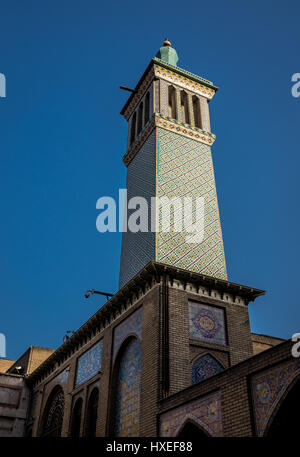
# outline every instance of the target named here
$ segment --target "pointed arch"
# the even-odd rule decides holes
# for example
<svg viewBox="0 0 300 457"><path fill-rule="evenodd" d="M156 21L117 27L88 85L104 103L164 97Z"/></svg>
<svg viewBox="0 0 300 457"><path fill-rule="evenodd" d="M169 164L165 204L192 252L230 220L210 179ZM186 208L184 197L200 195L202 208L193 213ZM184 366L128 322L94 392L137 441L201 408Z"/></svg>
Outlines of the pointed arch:
<svg viewBox="0 0 300 457"><path fill-rule="evenodd" d="M195 433L197 429L198 431L198 437L200 433L201 437L204 437L217 436L215 432L205 423L200 419L196 418L191 414L188 414L185 418L184 422L178 426L178 427L174 435L174 436L178 436L187 438L192 435L188 435Z"/></svg>
<svg viewBox="0 0 300 457"><path fill-rule="evenodd" d="M193 110L195 127L202 129L202 125L201 110L200 101L198 97L197 96L193 96L192 99Z"/></svg>
<svg viewBox="0 0 300 457"><path fill-rule="evenodd" d="M111 436L135 437L139 436L140 393L141 361L141 349L140 344L137 338L130 335L123 343L119 350L115 360L112 379L112 389L110 429Z"/></svg>
<svg viewBox="0 0 300 457"><path fill-rule="evenodd" d="M169 85L168 88L168 116L174 119L177 119L177 115L176 98L176 91L174 87L175 86Z"/></svg>
<svg viewBox="0 0 300 457"><path fill-rule="evenodd" d="M202 381L207 378L215 375L224 370L224 367L219 360L215 356L208 352L200 355L192 362L191 379L191 384L195 384Z"/></svg>
<svg viewBox="0 0 300 457"><path fill-rule="evenodd" d="M143 101L141 101L138 110L138 119L137 132L137 136L139 135L142 130L143 126L143 108L144 106Z"/></svg>
<svg viewBox="0 0 300 457"><path fill-rule="evenodd" d="M144 125L146 125L149 120L150 114L150 92L148 91L145 98L145 102L144 119Z"/></svg>
<svg viewBox="0 0 300 457"><path fill-rule="evenodd" d="M72 437L79 437L80 435L81 424L82 406L83 402L81 397L76 400L72 410L71 422L70 435Z"/></svg>
<svg viewBox="0 0 300 457"><path fill-rule="evenodd" d="M180 105L181 111L181 122L185 123L190 124L190 120L188 104L188 96L187 94L183 89L180 94L180 101L181 107Z"/></svg>
<svg viewBox="0 0 300 457"><path fill-rule="evenodd" d="M64 408L65 402L63 389L60 385L56 385L53 389L48 398L45 408L42 421L42 431L41 435L44 436L60 437L61 435L62 426L64 414Z"/></svg>
<svg viewBox="0 0 300 457"><path fill-rule="evenodd" d="M96 435L96 429L98 414L99 393L99 389L96 387L94 387L89 396L87 406L86 412L85 427L85 435L88 437L95 437Z"/></svg>
<svg viewBox="0 0 300 457"><path fill-rule="evenodd" d="M298 374L289 385L283 395L282 395L270 417L264 432L264 436L273 437L282 437L286 438L296 436L299 431L299 419L300 397L300 375Z"/></svg>
<svg viewBox="0 0 300 457"><path fill-rule="evenodd" d="M130 129L131 127L130 140L130 144L132 144L135 140L136 124L136 112L134 112L131 122L131 126Z"/></svg>

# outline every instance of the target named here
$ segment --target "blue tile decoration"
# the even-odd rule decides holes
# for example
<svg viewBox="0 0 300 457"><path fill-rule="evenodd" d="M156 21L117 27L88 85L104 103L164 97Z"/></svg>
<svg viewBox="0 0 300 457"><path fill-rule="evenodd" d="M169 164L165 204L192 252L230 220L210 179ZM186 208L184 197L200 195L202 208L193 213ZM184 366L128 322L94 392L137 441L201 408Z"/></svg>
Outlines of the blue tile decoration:
<svg viewBox="0 0 300 457"><path fill-rule="evenodd" d="M288 387L296 377L300 375L300 359L295 359L281 364L254 375L251 379L251 388L256 431L258 436L263 436L266 428L269 422L273 412L283 397Z"/></svg>
<svg viewBox="0 0 300 457"><path fill-rule="evenodd" d="M77 364L75 384L75 387L85 382L97 374L101 369L102 350L103 346L103 340L101 340L97 343L82 355L78 359Z"/></svg>
<svg viewBox="0 0 300 457"><path fill-rule="evenodd" d="M205 430L209 435L214 437L223 436L222 412L221 407L221 392L217 392L196 399L190 402L185 402L180 406L161 414L160 419L160 436L165 437L176 437L184 424L187 420L191 420Z"/></svg>
<svg viewBox="0 0 300 457"><path fill-rule="evenodd" d="M122 343L128 335L132 335L137 336L140 342L142 338L142 307L132 314L114 329L114 339L113 356L114 359Z"/></svg>
<svg viewBox="0 0 300 457"><path fill-rule="evenodd" d="M137 339L133 338L128 344L125 349L121 359L117 376L115 412L114 431L114 436L127 437L134 437L139 436L139 421L140 399L140 385L141 363L141 350L140 345Z"/></svg>
<svg viewBox="0 0 300 457"><path fill-rule="evenodd" d="M224 368L228 368L230 366L229 361L229 353L216 350L209 349L209 353L218 361L219 361ZM190 346L190 362L192 363L201 355L205 355L203 354L207 353L207 349L202 347L194 346Z"/></svg>
<svg viewBox="0 0 300 457"><path fill-rule="evenodd" d="M221 345L226 345L226 339L225 322L224 311L223 309L212 306L190 301L189 306L190 338L210 343Z"/></svg>
<svg viewBox="0 0 300 457"><path fill-rule="evenodd" d="M196 359L192 366L192 385L200 382L207 378L212 376L224 370L223 366L212 356L210 354L206 354Z"/></svg>

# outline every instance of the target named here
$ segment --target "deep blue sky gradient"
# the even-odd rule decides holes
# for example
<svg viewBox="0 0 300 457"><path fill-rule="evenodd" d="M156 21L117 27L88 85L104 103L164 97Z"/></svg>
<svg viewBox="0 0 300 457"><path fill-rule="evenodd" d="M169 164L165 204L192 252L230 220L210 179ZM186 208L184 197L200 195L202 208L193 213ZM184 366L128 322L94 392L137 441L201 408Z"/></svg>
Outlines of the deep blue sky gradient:
<svg viewBox="0 0 300 457"><path fill-rule="evenodd" d="M118 85L134 86L167 35L179 54L179 66L213 81L220 89L210 105L212 130L217 136L213 153L229 280L264 289L268 294L249 306L253 331L287 338L300 330L299 291L299 186L300 100L291 96L291 75L300 71L299 50L299 27L300 5L299 1L215 1L211 4L197 1L103 2L92 0L0 1L0 70L7 78L7 99L0 99L0 186L1 204L0 259L1 303L0 330L7 337L7 357L15 359L31 344L55 348L61 344L65 330L75 330L106 301L96 296L86 300L83 295L86 289L93 288L113 292L117 291L121 234L101 234L96 231L96 200L103 195L117 196L119 188L125 187L126 169L122 162L126 142L127 124L118 113L128 97Z"/></svg>

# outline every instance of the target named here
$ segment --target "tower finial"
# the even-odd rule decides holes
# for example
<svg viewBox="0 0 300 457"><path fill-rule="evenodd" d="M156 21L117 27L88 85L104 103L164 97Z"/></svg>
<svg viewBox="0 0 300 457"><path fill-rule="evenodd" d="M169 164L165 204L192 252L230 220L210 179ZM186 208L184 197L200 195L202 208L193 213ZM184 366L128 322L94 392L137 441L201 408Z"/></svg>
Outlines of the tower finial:
<svg viewBox="0 0 300 457"><path fill-rule="evenodd" d="M178 56L175 49L171 47L171 42L166 38L161 47L156 55L158 58L172 65L177 66L178 58Z"/></svg>
<svg viewBox="0 0 300 457"><path fill-rule="evenodd" d="M170 46L171 48L171 42L167 39L169 38L165 38L165 41L163 42L163 46Z"/></svg>

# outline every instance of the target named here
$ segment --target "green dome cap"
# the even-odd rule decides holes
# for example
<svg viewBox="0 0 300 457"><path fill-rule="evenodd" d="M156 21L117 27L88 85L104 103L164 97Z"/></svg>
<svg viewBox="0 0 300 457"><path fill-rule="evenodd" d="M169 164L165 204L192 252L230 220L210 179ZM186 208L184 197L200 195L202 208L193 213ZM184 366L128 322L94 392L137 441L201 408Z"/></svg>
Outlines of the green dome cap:
<svg viewBox="0 0 300 457"><path fill-rule="evenodd" d="M177 53L175 49L171 47L171 43L166 39L163 44L163 45L160 49L156 55L158 58L172 65L176 66L178 61L178 57Z"/></svg>

